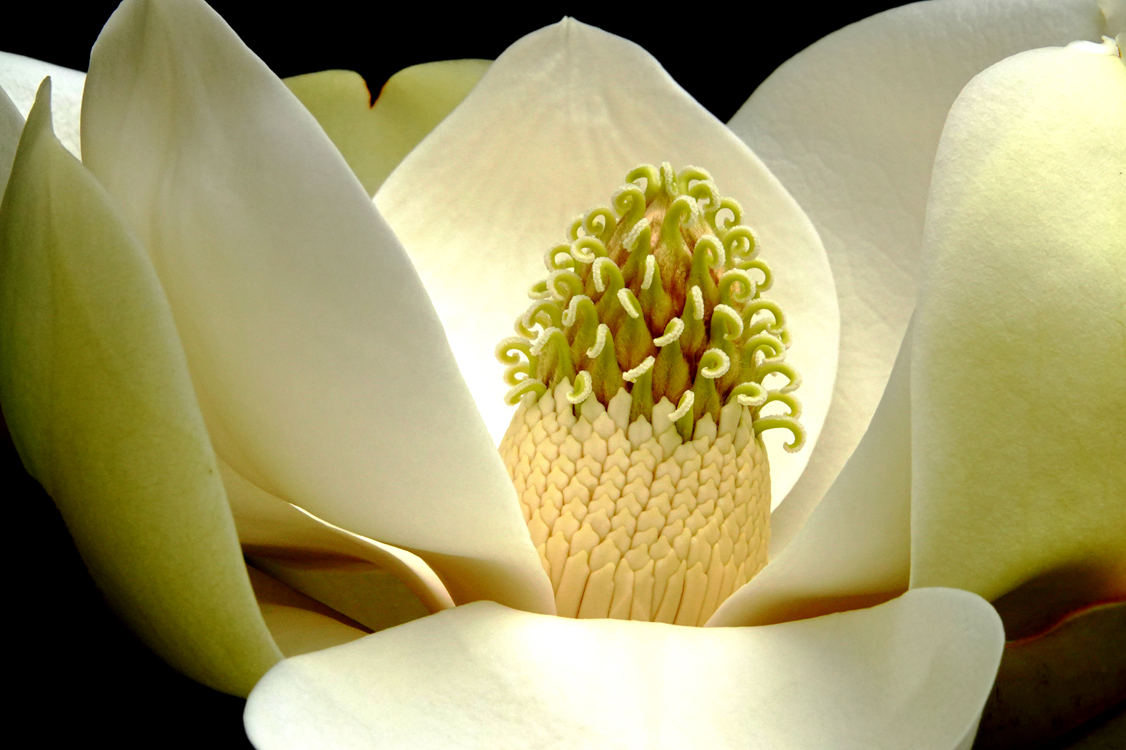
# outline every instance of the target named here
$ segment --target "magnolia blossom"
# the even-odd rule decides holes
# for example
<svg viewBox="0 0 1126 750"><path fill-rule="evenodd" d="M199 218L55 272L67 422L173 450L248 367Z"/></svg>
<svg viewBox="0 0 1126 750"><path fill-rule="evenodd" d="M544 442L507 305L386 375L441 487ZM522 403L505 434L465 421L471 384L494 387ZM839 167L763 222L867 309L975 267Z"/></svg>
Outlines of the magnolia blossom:
<svg viewBox="0 0 1126 750"><path fill-rule="evenodd" d="M197 3L126 2L95 45L81 107L81 165L51 135L51 86L39 87L36 107L3 105L5 170L27 113L0 221L3 409L24 463L58 504L96 581L133 629L171 665L209 686L251 697L247 729L259 747L326 745L541 746L582 744L864 746L968 747L994 677L1003 637L995 614L973 591L1034 634L1071 608L1124 596L1121 491L1122 402L1109 394L1121 379L1122 284L1087 288L1121 272L1121 147L1106 149L1108 126L1124 109L1117 46L1093 42L1122 25L1118 6L1077 1L988 4L948 1L911 6L839 32L785 65L725 127L692 101L638 46L570 20L523 39L492 65L470 94L380 185L372 209L358 146L326 138L355 117L346 98L316 111L317 80L301 91L323 127L209 9ZM771 453L775 538L771 564L716 612L711 629L560 619L492 441L505 424L491 347L509 325L536 264L574 214L596 205L638 161L705 165L740 202L791 283L778 285L805 337L792 354L805 374L811 450L792 461ZM1033 586L1045 574L1090 568L1080 600L1054 601ZM1058 119L1036 120L1004 91L1073 93ZM1066 335L1074 370L1025 373L1020 364ZM65 75L55 131L77 153L79 121ZM16 97L39 84L36 64L11 59L2 85ZM1014 58L974 81L944 123L956 95L977 72L1022 50L1077 40L1092 44ZM253 591L240 558L244 550L258 568L346 614L347 619L256 572ZM1062 327L1052 301L1062 278L1079 289ZM1044 412L1043 393L1076 400L1080 414ZM363 632L429 612L434 615L363 639ZM1019 169L1042 159L1051 167L1030 184ZM1012 260L1043 235L1048 246ZM922 305L908 334L921 277Z"/></svg>

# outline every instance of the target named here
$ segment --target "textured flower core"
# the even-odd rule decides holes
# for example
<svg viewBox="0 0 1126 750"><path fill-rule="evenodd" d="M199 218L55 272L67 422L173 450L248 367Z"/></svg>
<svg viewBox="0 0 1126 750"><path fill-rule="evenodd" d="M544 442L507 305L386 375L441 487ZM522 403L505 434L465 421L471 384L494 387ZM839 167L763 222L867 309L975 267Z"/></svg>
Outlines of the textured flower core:
<svg viewBox="0 0 1126 750"><path fill-rule="evenodd" d="M678 174L667 164L634 168L608 207L596 208L572 222L568 242L549 249L545 261L549 275L530 290L533 303L516 322L517 336L500 342L496 356L507 366L508 402L520 406L499 449L517 489L529 529L554 588L560 615L640 619L702 625L723 600L765 565L769 530L770 494L768 464L759 434L767 429L786 428L794 435L786 450L797 450L805 439L793 393L801 379L784 358L790 340L781 309L761 296L774 279L736 202L720 196L708 172L689 166Z"/></svg>

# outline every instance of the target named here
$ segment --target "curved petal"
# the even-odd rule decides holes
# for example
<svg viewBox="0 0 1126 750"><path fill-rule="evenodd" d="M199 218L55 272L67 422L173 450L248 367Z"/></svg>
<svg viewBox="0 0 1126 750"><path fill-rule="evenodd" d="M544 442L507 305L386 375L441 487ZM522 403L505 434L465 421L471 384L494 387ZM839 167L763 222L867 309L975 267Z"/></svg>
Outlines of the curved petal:
<svg viewBox="0 0 1126 750"><path fill-rule="evenodd" d="M342 70L331 70L287 78L284 82L316 119L344 157L369 194L373 196L384 180L410 150L459 104L482 77L491 63L487 60L467 59L427 63L406 68L393 75L384 85L373 104L368 85L358 73Z"/></svg>
<svg viewBox="0 0 1126 750"><path fill-rule="evenodd" d="M241 475L268 492L348 530L415 551L444 576L456 601L489 598L533 611L553 611L551 590L526 531L513 489L453 361L434 310L400 246L339 154L306 109L203 2L124 2L110 20L93 50L82 122L87 162L145 242L171 303L216 453Z"/></svg>
<svg viewBox="0 0 1126 750"><path fill-rule="evenodd" d="M766 80L730 122L730 128L749 144L806 210L825 243L836 282L841 310L841 356L836 387L824 432L798 485L772 521L772 554L784 548L831 485L860 440L876 408L914 306L927 188L942 124L958 92L977 72L1018 51L1080 39L1098 39L1105 26L1094 0L1016 0L1011 2L949 1L919 3L891 10L847 27L819 41L786 63Z"/></svg>
<svg viewBox="0 0 1126 750"><path fill-rule="evenodd" d="M908 587L910 569L911 447L910 388L911 336L909 328L876 414L852 457L795 538L771 563L724 602L707 624L711 626L763 625L874 605L899 595Z"/></svg>
<svg viewBox="0 0 1126 750"><path fill-rule="evenodd" d="M460 367L495 440L499 441L513 415L502 399L507 386L493 352L528 304L526 289L544 274L543 253L562 239L573 216L605 203L638 163L672 162L676 169L692 164L710 170L720 191L740 201L778 278L769 294L784 307L796 334L788 358L802 374L803 419L812 444L819 432L833 383L838 321L832 280L820 242L800 209L753 153L678 86L651 56L635 44L568 18L518 41L499 58L464 103L444 121L391 173L375 200L410 253L434 299ZM783 436L767 432L774 497L782 499L804 466L808 451L792 454L778 450Z"/></svg>
<svg viewBox="0 0 1126 750"><path fill-rule="evenodd" d="M11 434L25 466L55 501L94 580L123 619L165 661L197 681L231 694L244 695L280 656L262 620L247 578L227 503L170 312L152 267L101 187L53 136L50 123L50 79L44 84L24 130L0 217L0 398Z"/></svg>
<svg viewBox="0 0 1126 750"><path fill-rule="evenodd" d="M1126 66L1110 42L1093 52L1078 45L1024 52L991 68L968 84L950 113L936 160L924 240L925 258L913 362L912 409L913 433L912 586L954 585L994 599L1044 575L1070 572L1087 581L1093 600L1126 596L1126 341ZM1032 585L1028 607L1047 607L1041 587Z"/></svg>
<svg viewBox="0 0 1126 750"><path fill-rule="evenodd" d="M332 525L304 510L268 494L239 475L228 465L220 459L219 469L227 492L240 541L247 555L254 556L293 558L310 557L325 559L341 558L365 561L391 573L407 587L431 613L455 606L449 593L431 568L420 558L407 551L369 539Z"/></svg>
<svg viewBox="0 0 1126 750"><path fill-rule="evenodd" d="M54 127L57 137L72 154L80 157L80 114L85 74L78 71L7 52L0 52L0 88L4 89L22 115L26 118L32 106L41 82L47 75L52 78L52 100Z"/></svg>
<svg viewBox="0 0 1126 750"><path fill-rule="evenodd" d="M997 616L985 602L965 591L919 590L873 609L760 628L703 629L610 620L576 620L530 615L483 603L462 607L338 648L282 662L261 681L248 701L245 717L249 737L258 749L398 747L439 748L707 747L852 748L968 748L997 668L1004 640Z"/></svg>

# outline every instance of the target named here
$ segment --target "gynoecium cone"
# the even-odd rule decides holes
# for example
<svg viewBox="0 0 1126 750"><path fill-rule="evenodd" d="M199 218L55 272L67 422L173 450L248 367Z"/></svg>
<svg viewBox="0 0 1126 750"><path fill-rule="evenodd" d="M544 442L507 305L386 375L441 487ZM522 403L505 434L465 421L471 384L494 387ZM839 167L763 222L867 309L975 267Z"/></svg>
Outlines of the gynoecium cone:
<svg viewBox="0 0 1126 750"><path fill-rule="evenodd" d="M677 173L667 164L634 168L612 198L612 207L598 207L572 222L566 243L551 248L544 259L549 275L530 289L532 304L516 322L517 336L501 341L496 354L507 367L508 401L519 406L499 449L518 493L532 539L554 588L559 616L644 620L702 626L724 599L766 565L771 503L768 463L760 432L784 427L794 434L786 450L797 450L804 441L799 402L792 396L801 379L784 358L790 339L782 309L760 295L772 285L772 271L760 257L754 231L743 224L740 204L721 196L707 171L690 166Z"/></svg>

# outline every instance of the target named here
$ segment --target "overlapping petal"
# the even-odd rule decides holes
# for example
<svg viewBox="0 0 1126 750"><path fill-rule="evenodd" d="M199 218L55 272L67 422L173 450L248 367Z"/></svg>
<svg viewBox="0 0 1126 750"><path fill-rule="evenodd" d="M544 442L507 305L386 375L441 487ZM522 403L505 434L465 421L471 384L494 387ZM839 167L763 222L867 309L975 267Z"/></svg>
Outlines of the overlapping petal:
<svg viewBox="0 0 1126 750"><path fill-rule="evenodd" d="M552 611L550 587L531 545L506 474L453 362L433 308L396 239L321 128L286 88L210 9L200 3L126 2L111 18L92 53L82 116L84 158L146 247L164 287L186 352L196 393L216 452L234 471L259 488L351 531L416 551L444 576L456 601L490 598L532 611Z"/></svg>
<svg viewBox="0 0 1126 750"><path fill-rule="evenodd" d="M914 306L928 185L942 124L958 92L974 75L1006 57L1031 48L1066 44L1077 39L1097 40L1109 30L1106 14L1095 0L935 0L890 10L830 34L781 66L759 88L728 124L759 156L808 213L827 249L841 305L840 371L823 434L798 484L772 519L772 554L777 554L793 538L856 448L877 406Z"/></svg>
<svg viewBox="0 0 1126 750"><path fill-rule="evenodd" d="M936 161L925 234L925 259L912 370L913 448L912 585L954 585L994 599L1030 584L1030 618L1059 617L1074 606L1126 595L1126 316L1126 68L1113 41L1092 51L1079 45L1026 52L989 69L966 87L949 115ZM1047 587L1033 585L1038 577L1057 578Z"/></svg>
<svg viewBox="0 0 1126 750"><path fill-rule="evenodd" d="M872 609L762 628L696 629L658 624L542 617L478 602L341 647L286 661L263 679L247 704L247 734L260 750L401 747L425 748L740 747L819 748L969 750L981 706L993 682L1004 637L996 613L981 599L954 589L925 589Z"/></svg>
<svg viewBox="0 0 1126 750"><path fill-rule="evenodd" d="M50 82L45 82L27 121L0 214L0 393L6 419L23 462L57 504L95 581L111 604L152 649L186 675L217 689L243 696L280 656L263 622L246 576L229 508L166 299L148 260L100 185L58 141L51 130Z"/></svg>

